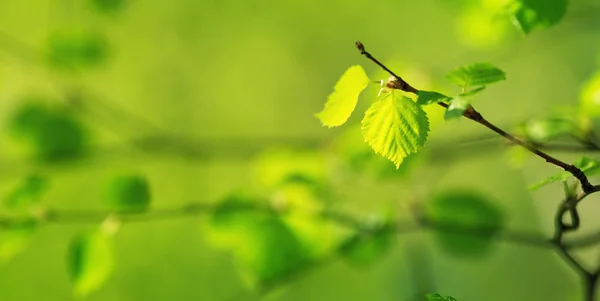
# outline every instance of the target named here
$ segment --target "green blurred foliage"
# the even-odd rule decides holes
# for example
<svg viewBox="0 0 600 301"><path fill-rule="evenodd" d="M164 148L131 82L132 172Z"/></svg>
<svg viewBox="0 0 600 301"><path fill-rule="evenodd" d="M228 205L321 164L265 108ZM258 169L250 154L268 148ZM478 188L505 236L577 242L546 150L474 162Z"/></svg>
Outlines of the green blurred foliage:
<svg viewBox="0 0 600 301"><path fill-rule="evenodd" d="M433 221L437 226L435 232L436 239L440 246L451 255L461 258L480 258L488 254L493 245L494 235L503 228L505 217L501 210L488 200L486 196L472 191L464 189L465 190L453 190L441 192L432 198L427 207L427 217ZM481 231L481 235L470 235L455 233L452 231L452 227L465 227Z"/></svg>
<svg viewBox="0 0 600 301"><path fill-rule="evenodd" d="M73 292L76 297L83 297L100 288L108 279L112 273L114 266L114 258L111 239L107 234L101 231L95 231L83 234L74 238L70 245L68 262L70 275L73 282Z"/></svg>
<svg viewBox="0 0 600 301"><path fill-rule="evenodd" d="M27 98L22 100L22 105L14 112L9 124L11 131L16 138L20 138L26 142L32 150L37 158L43 162L52 163L57 163L69 161L77 158L85 154L88 144L88 140L87 133L83 125L71 111L64 107L60 106L52 106L42 99L34 98Z"/></svg>
<svg viewBox="0 0 600 301"><path fill-rule="evenodd" d="M107 38L101 34L92 32L80 31L73 30L55 33L49 37L47 44L47 55L49 64L54 67L67 70L78 69L93 67L100 65L106 61L110 53Z"/></svg>
<svg viewBox="0 0 600 301"><path fill-rule="evenodd" d="M121 175L111 179L107 185L105 195L105 203L107 207L116 212L138 212L148 210L151 200L151 192L150 185L147 179L140 175Z"/></svg>

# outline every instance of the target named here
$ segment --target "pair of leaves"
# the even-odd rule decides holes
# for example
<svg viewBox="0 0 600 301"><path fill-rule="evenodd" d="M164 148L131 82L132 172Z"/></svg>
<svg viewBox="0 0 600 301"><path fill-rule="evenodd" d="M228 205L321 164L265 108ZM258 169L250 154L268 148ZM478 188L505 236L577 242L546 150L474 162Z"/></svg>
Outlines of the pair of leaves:
<svg viewBox="0 0 600 301"><path fill-rule="evenodd" d="M362 121L362 131L364 139L373 149L377 153L391 160L398 168L401 163L409 154L414 153L425 144L429 129L429 124L426 113L415 102L395 91L384 94L383 98L370 105ZM316 115L324 125L332 127L341 125L347 121L356 106L359 94L365 89L369 80L361 66L351 66L342 76L336 85L334 91L329 97L324 109Z"/></svg>
<svg viewBox="0 0 600 301"><path fill-rule="evenodd" d="M483 195L466 190L451 190L439 194L432 199L427 208L426 214L427 218L435 230L434 234L437 242L441 248L450 254L459 258L478 258L488 253L492 246L494 235L504 226L504 217L501 210L498 208ZM473 229L477 229L477 233L471 233Z"/></svg>
<svg viewBox="0 0 600 301"><path fill-rule="evenodd" d="M590 158L586 157L582 157L576 161L573 165L580 169L588 177L600 174L600 161ZM535 184L530 186L529 189L536 190L548 184L556 182L566 181L573 176L572 174L566 171L563 171L545 179Z"/></svg>
<svg viewBox="0 0 600 301"><path fill-rule="evenodd" d="M450 83L458 86L462 89L462 93L454 97L449 97L438 92L426 91L418 91L417 104L425 105L442 102L450 102L444 116L446 120L457 118L463 115L464 111L468 109L470 105L470 98L484 90L487 85L501 81L506 79L506 75L503 71L489 63L475 63L468 65L462 66L455 69L446 74L445 78Z"/></svg>

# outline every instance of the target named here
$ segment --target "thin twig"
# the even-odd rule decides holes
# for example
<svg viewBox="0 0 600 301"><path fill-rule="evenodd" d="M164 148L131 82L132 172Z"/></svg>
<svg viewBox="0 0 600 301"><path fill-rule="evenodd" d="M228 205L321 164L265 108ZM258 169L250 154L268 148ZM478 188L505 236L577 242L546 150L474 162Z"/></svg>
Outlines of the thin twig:
<svg viewBox="0 0 600 301"><path fill-rule="evenodd" d="M561 168L570 173L581 182L582 188L587 193L600 190L600 185L595 186L590 183L587 177L580 169L573 165L564 162L545 153L534 146L523 141L499 128L487 120L477 111L471 106L463 113L463 116L476 122L486 127L512 142L519 145L545 160L547 162ZM393 72L367 52L364 46L361 42L357 41L355 44L360 53L382 68L396 78L400 90L417 95L419 91ZM437 103L442 107L447 108L448 104L441 102Z"/></svg>

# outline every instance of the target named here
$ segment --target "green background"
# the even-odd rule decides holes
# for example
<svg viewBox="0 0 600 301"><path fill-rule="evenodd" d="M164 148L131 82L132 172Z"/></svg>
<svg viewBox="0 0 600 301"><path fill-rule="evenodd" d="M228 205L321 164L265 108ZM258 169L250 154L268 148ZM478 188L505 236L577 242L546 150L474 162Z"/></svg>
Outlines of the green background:
<svg viewBox="0 0 600 301"><path fill-rule="evenodd" d="M474 105L490 120L504 128L514 129L520 122L578 102L582 85L599 68L600 7L592 1L572 0L566 17L556 26L523 36L504 16L485 14L485 7L473 1L387 1L220 1L214 0L126 1L121 8L104 14L91 8L89 1L22 1L0 1L0 191L5 194L32 171L42 171L52 183L42 202L53 209L102 209L103 184L114 175L133 173L145 174L151 186L152 208L171 208L191 202L216 203L240 188L262 181L256 174L256 162L263 149L304 147L319 150L360 120L371 99L363 96L348 125L331 130L323 127L313 114L321 109L336 80L349 65L361 64L373 79L387 78L377 67L359 55L352 43L359 38L373 54L411 82L451 93L452 87L441 83L445 72L459 65L480 61L490 61L507 72L507 81L487 89ZM265 298L276 300L413 300L418 286L463 300L577 300L581 293L578 277L553 251L502 242L485 258L469 259L451 257L436 246L429 231L396 237L392 249L367 266L356 267L340 259L317 268L281 285ZM521 164L512 164L508 150L500 144L485 149L454 143L492 136L487 130L465 119L441 122L441 108L432 107L432 132L427 145L437 152L429 164L418 165L407 178L383 180L366 175L339 176L333 207L356 213L379 212L391 207L400 212L408 212L410 203L452 186L476 190L489 196L503 210L508 228L535 231L551 236L553 215L562 193L558 184L531 193L527 187L558 170L531 156ZM253 292L247 287L230 252L214 246L202 228L202 217L182 217L149 222L124 224L114 241L117 264L110 281L86 300L196 300L219 301L252 300ZM96 114L80 115L92 136L92 155L73 164L45 166L35 162L7 129L11 117L27 95L41 95L58 102L74 91L82 93ZM0 267L0 301L73 300L66 261L69 244L74 235L98 225L86 223L52 223L39 227L27 249ZM105 35L109 51L104 61L77 71L52 67L45 55L49 37L58 32L80 29ZM144 152L137 151L128 141L153 135L184 138L201 152L189 152L173 141L163 141ZM594 218L600 211L593 195L582 204L583 233L600 224ZM591 266L598 262L597 251L581 254ZM561 158L572 162L577 155L560 153ZM353 139L362 141L357 131Z"/></svg>

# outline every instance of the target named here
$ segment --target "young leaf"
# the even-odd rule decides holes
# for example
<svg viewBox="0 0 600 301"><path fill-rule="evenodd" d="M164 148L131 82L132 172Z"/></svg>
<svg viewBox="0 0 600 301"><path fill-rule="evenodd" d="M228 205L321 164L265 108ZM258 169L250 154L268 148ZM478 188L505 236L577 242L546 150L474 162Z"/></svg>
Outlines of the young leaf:
<svg viewBox="0 0 600 301"><path fill-rule="evenodd" d="M114 262L111 242L109 236L101 231L79 235L72 241L69 252L69 270L71 278L73 282L73 291L75 296L80 297L86 296L100 288L108 279L112 273Z"/></svg>
<svg viewBox="0 0 600 301"><path fill-rule="evenodd" d="M471 96L475 95L485 90L486 86L481 86L479 87L478 87L469 91L462 93L458 96L460 96L464 97Z"/></svg>
<svg viewBox="0 0 600 301"><path fill-rule="evenodd" d="M425 105L434 104L440 102L444 102L450 100L451 98L440 93L431 91L419 91L418 94L417 104L421 105Z"/></svg>
<svg viewBox="0 0 600 301"><path fill-rule="evenodd" d="M448 120L461 117L466 109L468 108L470 104L467 98L463 97L456 97L451 100L451 101L444 115L444 120Z"/></svg>
<svg viewBox="0 0 600 301"><path fill-rule="evenodd" d="M361 66L356 65L348 68L335 85L334 92L330 94L323 110L315 115L325 126L332 127L339 126L346 122L355 108L357 103L359 94L366 88L370 80Z"/></svg>
<svg viewBox="0 0 600 301"><path fill-rule="evenodd" d="M144 177L137 175L118 176L111 180L108 186L105 201L109 208L119 212L144 211L150 206L150 189L148 181Z"/></svg>
<svg viewBox="0 0 600 301"><path fill-rule="evenodd" d="M576 121L571 118L560 116L555 116L551 117L530 120L524 125L523 129L528 139L537 142L546 142L552 139L564 136L573 136L577 137L582 135L583 130L578 125Z"/></svg>
<svg viewBox="0 0 600 301"><path fill-rule="evenodd" d="M489 63L475 63L468 65L462 66L455 69L446 74L446 80L451 83L457 85L465 90L470 86L481 86L491 84L506 79L505 73L503 71Z"/></svg>
<svg viewBox="0 0 600 301"><path fill-rule="evenodd" d="M526 34L530 33L533 29L540 28L547 28L559 22L565 14L567 10L568 0L511 0L507 6L508 13L516 27L523 31Z"/></svg>
<svg viewBox="0 0 600 301"><path fill-rule="evenodd" d="M581 91L580 98L579 110L580 114L585 116L597 118L600 114L600 71L592 75L587 81L584 85Z"/></svg>
<svg viewBox="0 0 600 301"><path fill-rule="evenodd" d="M428 301L458 301L452 297L449 296L445 297L440 296L442 295L436 294L427 294L426 296Z"/></svg>
<svg viewBox="0 0 600 301"><path fill-rule="evenodd" d="M489 202L485 196L464 190L452 190L440 194L434 197L427 208L427 217L433 224L437 226L434 233L436 240L442 249L452 255L462 258L474 258L483 256L490 250L494 234L501 229L504 223L504 218L502 212L493 203ZM455 228L458 229L477 229L477 235L462 234L451 230Z"/></svg>
<svg viewBox="0 0 600 301"><path fill-rule="evenodd" d="M403 96L398 93L391 92L382 99L372 104L370 108L366 111L365 116L362 121L362 131L364 139L372 148L375 152L392 161L398 169L402 162L409 154L417 152L424 144L427 138L429 129L429 122L426 114L421 107L409 98Z"/></svg>
<svg viewBox="0 0 600 301"><path fill-rule="evenodd" d="M595 175L600 174L600 161L595 159L586 157L582 157L573 164L580 169L587 177ZM572 174L566 171L562 171L539 182L529 187L530 190L536 190L548 184L561 181L565 181L571 177L572 177Z"/></svg>

